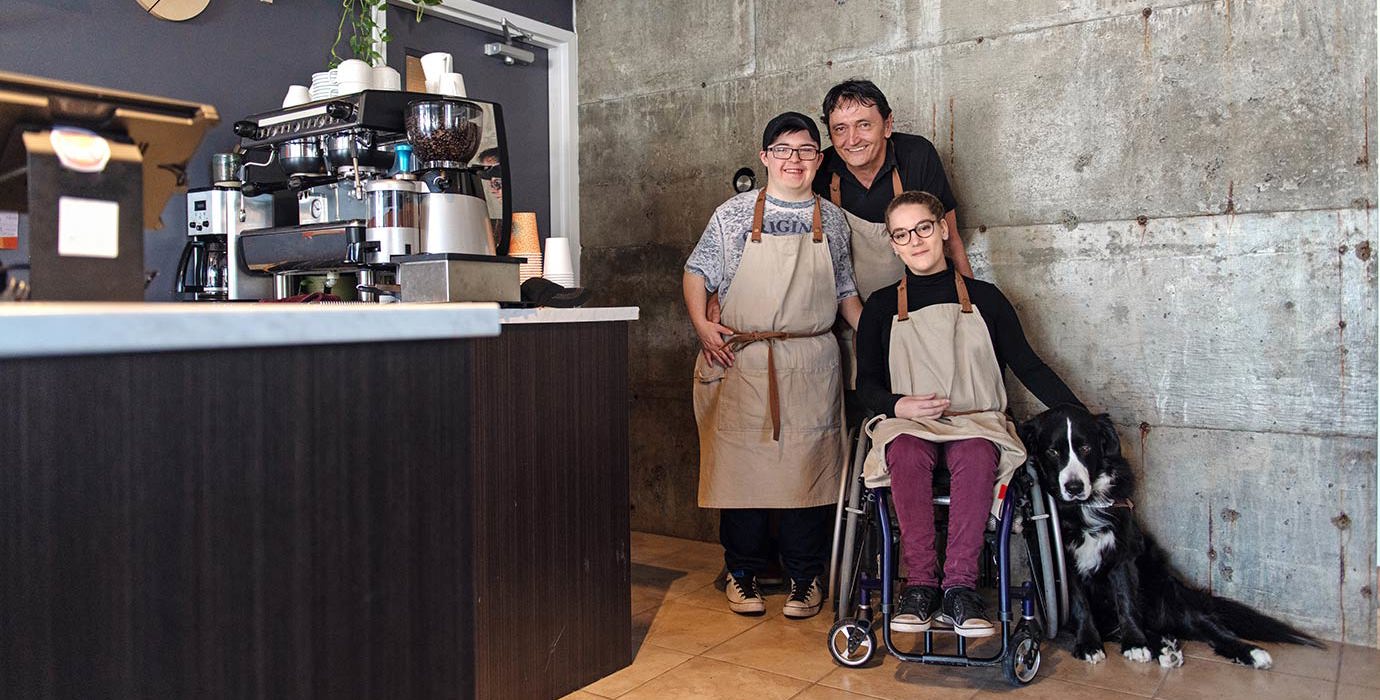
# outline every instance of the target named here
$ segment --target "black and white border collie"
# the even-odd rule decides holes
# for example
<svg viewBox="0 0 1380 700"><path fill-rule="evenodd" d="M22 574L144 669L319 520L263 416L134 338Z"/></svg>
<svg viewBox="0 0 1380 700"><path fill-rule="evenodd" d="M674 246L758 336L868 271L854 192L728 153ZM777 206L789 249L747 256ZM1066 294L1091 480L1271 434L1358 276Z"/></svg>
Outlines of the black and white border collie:
<svg viewBox="0 0 1380 700"><path fill-rule="evenodd" d="M1134 475L1121 453L1119 438L1109 417L1074 407L1059 407L1042 413L1021 426L1020 433L1045 491L1056 496L1069 572L1071 616L1075 635L1073 651L1075 657L1094 664L1104 660L1103 635L1119 637L1122 655L1133 661L1148 662L1155 657L1165 668L1183 665L1180 640L1206 641L1217 654L1244 665L1264 670L1273 664L1268 652L1243 640L1323 646L1318 640L1284 623L1238 603L1185 584L1172 567L1164 551L1137 524L1133 505Z"/></svg>

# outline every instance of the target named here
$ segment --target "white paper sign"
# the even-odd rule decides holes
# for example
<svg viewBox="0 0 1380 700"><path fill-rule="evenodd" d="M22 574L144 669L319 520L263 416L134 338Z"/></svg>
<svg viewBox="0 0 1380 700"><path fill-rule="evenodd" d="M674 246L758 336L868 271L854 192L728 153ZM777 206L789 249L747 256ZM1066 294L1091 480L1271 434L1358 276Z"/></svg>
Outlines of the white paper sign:
<svg viewBox="0 0 1380 700"><path fill-rule="evenodd" d="M13 238L18 236L18 222L19 216L18 212L0 211L0 238Z"/></svg>
<svg viewBox="0 0 1380 700"><path fill-rule="evenodd" d="M58 217L58 252L59 256L104 258L113 259L118 258L119 202L72 197L60 197Z"/></svg>

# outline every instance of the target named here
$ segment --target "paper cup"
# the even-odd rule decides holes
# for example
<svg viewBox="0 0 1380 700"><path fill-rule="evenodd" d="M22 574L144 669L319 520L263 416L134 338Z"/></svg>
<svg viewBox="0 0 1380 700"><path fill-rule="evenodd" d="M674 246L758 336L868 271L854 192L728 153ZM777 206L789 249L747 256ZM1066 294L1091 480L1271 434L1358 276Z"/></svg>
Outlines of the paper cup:
<svg viewBox="0 0 1380 700"><path fill-rule="evenodd" d="M512 217L512 232L509 245L509 254L520 257L528 257L530 262L539 262L538 258L541 254L540 239L537 226L536 214L532 212L513 212Z"/></svg>
<svg viewBox="0 0 1380 700"><path fill-rule="evenodd" d="M427 81L438 81L442 75L453 71L453 60L451 54L443 52L436 52L423 55L420 59L424 74Z"/></svg>
<svg viewBox="0 0 1380 700"><path fill-rule="evenodd" d="M543 257L544 261L544 274L549 280L553 275L560 276L573 275L573 267L569 239L564 237L552 237L547 239Z"/></svg>

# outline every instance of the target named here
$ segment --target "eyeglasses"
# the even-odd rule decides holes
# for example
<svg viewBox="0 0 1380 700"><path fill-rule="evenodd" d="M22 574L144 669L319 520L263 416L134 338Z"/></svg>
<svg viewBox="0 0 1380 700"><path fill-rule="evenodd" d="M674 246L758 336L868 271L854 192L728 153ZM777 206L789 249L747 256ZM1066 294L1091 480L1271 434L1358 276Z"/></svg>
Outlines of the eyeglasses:
<svg viewBox="0 0 1380 700"><path fill-rule="evenodd" d="M888 233L892 242L899 246L905 246L911 243L913 235L921 239L926 239L931 237L934 233L937 220L933 219L919 221L914 227L907 229L897 229Z"/></svg>
<svg viewBox="0 0 1380 700"><path fill-rule="evenodd" d="M814 146L793 147L782 145L772 146L767 149L774 158L781 160L789 160L793 153L797 155L801 161L814 161L819 155L819 149Z"/></svg>

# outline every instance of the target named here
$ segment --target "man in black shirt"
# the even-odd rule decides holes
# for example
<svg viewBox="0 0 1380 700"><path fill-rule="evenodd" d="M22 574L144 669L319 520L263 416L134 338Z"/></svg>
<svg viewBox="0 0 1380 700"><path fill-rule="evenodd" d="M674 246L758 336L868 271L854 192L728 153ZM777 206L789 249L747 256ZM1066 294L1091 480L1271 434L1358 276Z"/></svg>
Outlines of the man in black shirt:
<svg viewBox="0 0 1380 700"><path fill-rule="evenodd" d="M972 271L956 224L956 204L938 154L931 141L917 135L893 132L893 116L885 95L869 80L847 80L831 88L824 99L822 118L833 146L824 151L824 159L814 182L814 190L848 212L853 225L855 270L863 300L874 290L899 279L900 269L887 244L883 214L890 201L902 191L924 191L933 194L946 208L945 222L952 234L944 251L960 273L972 278ZM873 262L885 272L865 269Z"/></svg>

